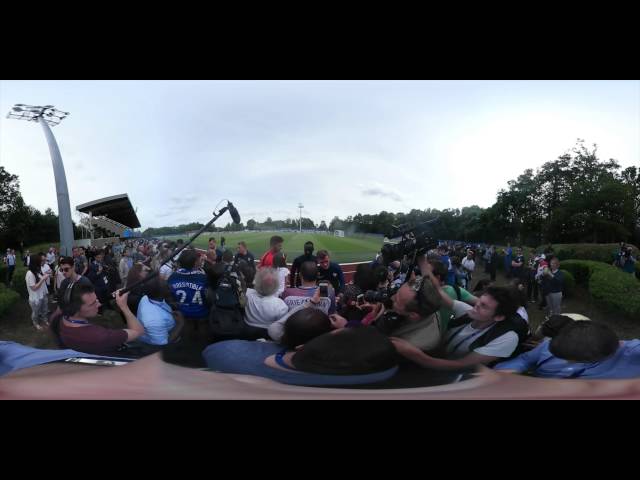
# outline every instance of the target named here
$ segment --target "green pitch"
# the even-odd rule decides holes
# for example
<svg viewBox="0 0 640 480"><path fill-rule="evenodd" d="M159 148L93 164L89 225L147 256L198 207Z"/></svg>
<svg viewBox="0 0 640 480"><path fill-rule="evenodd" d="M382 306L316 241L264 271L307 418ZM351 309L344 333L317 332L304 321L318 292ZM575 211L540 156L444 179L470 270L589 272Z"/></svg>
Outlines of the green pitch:
<svg viewBox="0 0 640 480"><path fill-rule="evenodd" d="M336 237L331 235L296 233L250 232L218 233L214 234L205 232L195 240L193 245L198 248L206 249L209 237L215 237L219 244L221 235L226 238L226 247L235 250L238 241L245 241L250 252L254 254L257 260L268 250L270 236L278 235L284 238L283 250L287 255L288 262L292 262L295 257L303 254L303 246L306 241L313 241L315 248L314 253L322 249L328 250L332 261L339 263L370 261L374 259L377 252L379 252L382 245L382 238L352 236L344 237ZM165 238L174 240L181 237L186 242L190 237L184 235L177 236L172 235Z"/></svg>

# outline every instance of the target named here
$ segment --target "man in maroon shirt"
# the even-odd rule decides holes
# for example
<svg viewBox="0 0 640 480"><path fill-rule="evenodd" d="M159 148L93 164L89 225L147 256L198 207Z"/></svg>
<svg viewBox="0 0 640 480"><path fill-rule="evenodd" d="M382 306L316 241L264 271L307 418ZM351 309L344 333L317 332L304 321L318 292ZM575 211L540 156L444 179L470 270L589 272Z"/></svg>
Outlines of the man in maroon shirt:
<svg viewBox="0 0 640 480"><path fill-rule="evenodd" d="M62 319L58 318L52 328L64 346L77 351L96 354L114 354L122 344L135 340L144 333L144 328L131 311L127 304L128 293L121 295L118 290L116 294L116 301L126 319L127 329L111 329L89 323L89 319L97 317L100 304L93 286L89 285L75 284L62 303Z"/></svg>

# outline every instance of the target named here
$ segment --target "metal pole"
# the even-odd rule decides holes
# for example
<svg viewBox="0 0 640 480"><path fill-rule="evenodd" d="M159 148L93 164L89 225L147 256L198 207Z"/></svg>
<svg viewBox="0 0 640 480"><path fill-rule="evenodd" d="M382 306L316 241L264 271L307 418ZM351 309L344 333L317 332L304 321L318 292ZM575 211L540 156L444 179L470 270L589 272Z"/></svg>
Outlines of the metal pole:
<svg viewBox="0 0 640 480"><path fill-rule="evenodd" d="M48 144L52 161L56 188L59 220L60 248L60 253L65 256L71 256L74 239L73 227L71 213L68 190L64 168L58 146L50 128L42 117L38 117L38 121L41 125L45 134Z"/></svg>

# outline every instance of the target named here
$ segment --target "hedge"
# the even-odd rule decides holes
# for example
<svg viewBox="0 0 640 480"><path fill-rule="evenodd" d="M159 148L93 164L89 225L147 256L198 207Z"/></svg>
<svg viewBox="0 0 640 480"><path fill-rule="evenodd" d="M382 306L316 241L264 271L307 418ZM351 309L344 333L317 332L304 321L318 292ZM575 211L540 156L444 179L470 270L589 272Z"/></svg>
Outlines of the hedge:
<svg viewBox="0 0 640 480"><path fill-rule="evenodd" d="M560 261L565 260L591 260L606 263L610 265L614 262L616 254L619 250L619 244L615 243L605 244L595 244L581 243L579 244L552 244L553 251ZM638 259L638 248L632 245L629 245L632 247L633 256ZM541 245L535 251L544 251L549 245ZM636 263L636 269L640 268Z"/></svg>
<svg viewBox="0 0 640 480"><path fill-rule="evenodd" d="M17 293L25 299L28 299L28 294L25 277L27 272L27 267L25 267L21 264L17 265L12 278L13 288ZM7 269L6 265L0 265L0 283L5 284L6 279Z"/></svg>
<svg viewBox="0 0 640 480"><path fill-rule="evenodd" d="M4 316L7 313L20 297L18 293L11 289L7 289L4 284L0 284L0 318Z"/></svg>
<svg viewBox="0 0 640 480"><path fill-rule="evenodd" d="M571 294L575 287L576 283L576 281L573 275L570 271L564 269L560 269L563 274L564 278L564 295L567 296Z"/></svg>
<svg viewBox="0 0 640 480"><path fill-rule="evenodd" d="M591 296L596 304L605 308L622 312L640 321L640 282L634 276L624 272L613 266L601 262L585 260L568 260L561 263L562 268L574 274L576 283L586 286Z"/></svg>

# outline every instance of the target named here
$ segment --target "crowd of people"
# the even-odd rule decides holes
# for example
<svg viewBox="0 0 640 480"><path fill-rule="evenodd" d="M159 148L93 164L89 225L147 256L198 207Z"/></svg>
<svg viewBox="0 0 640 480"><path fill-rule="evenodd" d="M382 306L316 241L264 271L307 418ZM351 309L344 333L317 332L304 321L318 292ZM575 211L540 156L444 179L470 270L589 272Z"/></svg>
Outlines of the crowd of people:
<svg viewBox="0 0 640 480"><path fill-rule="evenodd" d="M610 328L596 322L578 321L561 313L564 280L559 261L552 251L541 252L526 261L520 247L505 249L505 269L510 281L508 286L494 285L497 256L495 246L446 242L416 259L407 256L385 264L380 259L358 265L352 281L346 284L343 271L326 250L316 251L310 240L288 269L282 236L271 237L268 249L257 262L244 241L238 242L234 251L210 237L206 250L184 247L183 242L137 239L99 249L76 247L70 257L58 257L55 250L31 255L26 279L34 329L51 328L61 347L91 354L139 357L162 350L168 359L172 352L189 350L204 366L217 372L251 374L300 385L333 385L381 382L394 376L399 365L408 364L427 370L463 370L482 365L504 371L567 378L624 378L640 375L640 341L620 342ZM527 309L537 301L548 312L542 329L531 334ZM106 328L93 321L105 309L116 309L122 318L122 328ZM57 309L48 317L47 297L51 291ZM619 263L628 257L622 245ZM479 272L480 262L485 264L485 279Z"/></svg>

